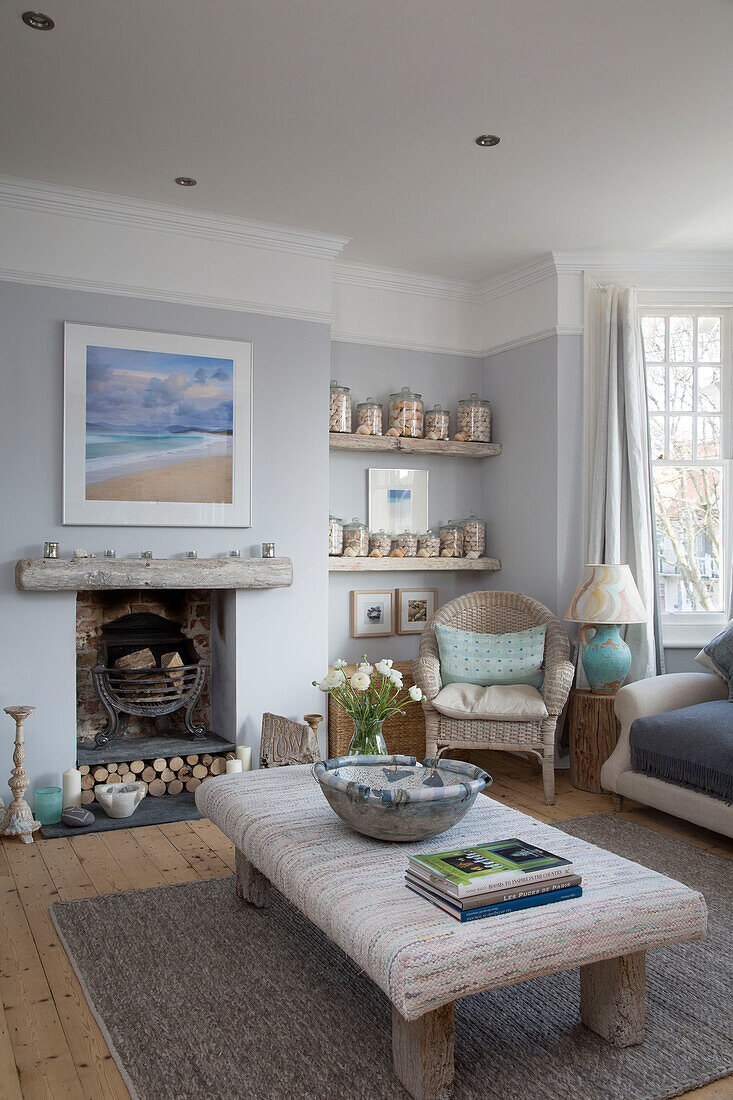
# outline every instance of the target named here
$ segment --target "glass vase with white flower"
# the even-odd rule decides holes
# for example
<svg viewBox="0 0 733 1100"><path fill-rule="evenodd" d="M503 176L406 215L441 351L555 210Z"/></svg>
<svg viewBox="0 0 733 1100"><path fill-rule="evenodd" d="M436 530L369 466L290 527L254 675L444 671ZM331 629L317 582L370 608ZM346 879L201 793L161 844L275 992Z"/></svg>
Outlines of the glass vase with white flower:
<svg viewBox="0 0 733 1100"><path fill-rule="evenodd" d="M374 665L368 663L366 656L362 656L361 661L351 676L346 673L347 662L341 659L334 662L333 666L323 680L312 683L331 697L350 716L354 724L354 735L349 746L348 755L388 755L382 728L384 721L392 716L405 714L404 707L411 702L421 702L422 690L415 685L404 691L402 673L393 667L392 659L383 659Z"/></svg>

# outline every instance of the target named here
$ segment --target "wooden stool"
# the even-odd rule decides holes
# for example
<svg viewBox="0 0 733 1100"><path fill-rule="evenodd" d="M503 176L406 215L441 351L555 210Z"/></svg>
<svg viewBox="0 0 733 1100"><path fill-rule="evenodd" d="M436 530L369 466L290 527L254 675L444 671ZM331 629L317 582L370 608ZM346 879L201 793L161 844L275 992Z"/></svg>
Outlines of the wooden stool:
<svg viewBox="0 0 733 1100"><path fill-rule="evenodd" d="M614 712L615 695L597 694L588 690L574 689L570 692L568 715L570 755L570 778L572 785L578 789L595 793L601 793L600 773L602 764L606 761L616 746L620 731L620 726Z"/></svg>

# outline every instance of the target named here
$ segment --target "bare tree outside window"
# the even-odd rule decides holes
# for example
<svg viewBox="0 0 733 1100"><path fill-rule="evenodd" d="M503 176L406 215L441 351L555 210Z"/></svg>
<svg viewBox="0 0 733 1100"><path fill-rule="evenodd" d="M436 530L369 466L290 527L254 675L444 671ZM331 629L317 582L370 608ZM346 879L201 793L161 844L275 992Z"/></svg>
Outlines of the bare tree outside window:
<svg viewBox="0 0 733 1100"><path fill-rule="evenodd" d="M721 316L686 311L660 313L641 317L647 373L648 405L653 468L653 484L658 547L657 567L662 609L667 614L722 613L726 593L720 566L723 561L723 511L724 471L722 445L721 338Z"/></svg>

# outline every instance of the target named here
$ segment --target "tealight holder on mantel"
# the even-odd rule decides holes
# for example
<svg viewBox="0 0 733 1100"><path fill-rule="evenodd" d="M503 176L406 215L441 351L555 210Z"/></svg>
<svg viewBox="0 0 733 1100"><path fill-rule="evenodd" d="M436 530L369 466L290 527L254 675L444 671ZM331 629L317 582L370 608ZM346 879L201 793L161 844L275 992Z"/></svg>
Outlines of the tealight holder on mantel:
<svg viewBox="0 0 733 1100"><path fill-rule="evenodd" d="M32 706L13 706L4 708L5 712L13 718L16 724L15 744L13 756L14 768L9 782L14 798L5 811L2 833L7 836L19 836L22 843L33 843L33 831L40 829L41 823L35 820L29 804L25 800L24 795L29 783L28 775L23 765L25 760L24 735L24 720L37 709Z"/></svg>

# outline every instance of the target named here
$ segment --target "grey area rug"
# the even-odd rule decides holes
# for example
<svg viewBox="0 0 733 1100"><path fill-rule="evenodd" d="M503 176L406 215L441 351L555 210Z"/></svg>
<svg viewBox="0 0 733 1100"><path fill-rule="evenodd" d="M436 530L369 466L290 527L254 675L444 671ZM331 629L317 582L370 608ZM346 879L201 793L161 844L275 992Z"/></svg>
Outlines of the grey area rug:
<svg viewBox="0 0 733 1100"><path fill-rule="evenodd" d="M405 1100L406 1094L392 1074L390 1007L386 998L358 968L274 890L267 910L254 910L236 901L231 877L63 903L53 905L52 916L91 1005L133 1096L141 1100L361 1100ZM661 871L703 892L710 910L707 939L648 952L647 1038L641 1047L617 1051L580 1025L578 970L459 1000L456 1005L455 1100L566 1100L662 1100L733 1072L733 863L612 815L601 815L560 822L563 830Z"/></svg>

